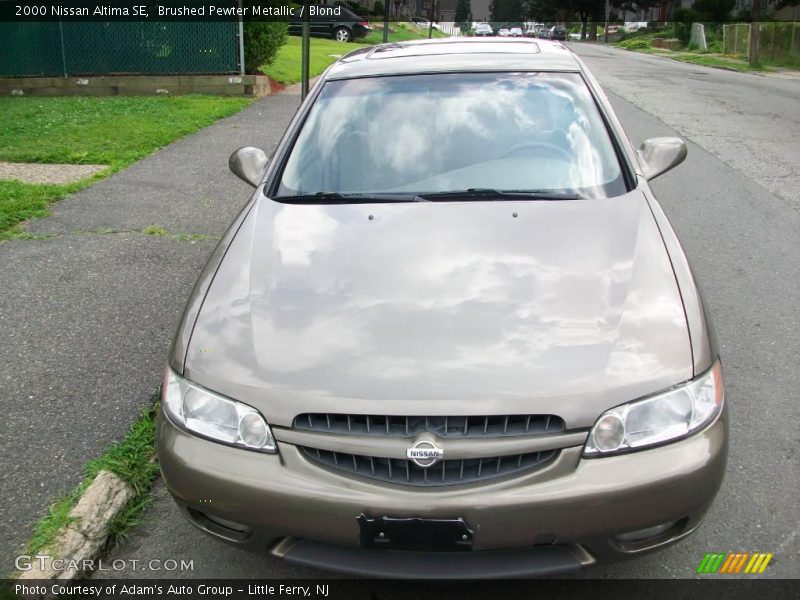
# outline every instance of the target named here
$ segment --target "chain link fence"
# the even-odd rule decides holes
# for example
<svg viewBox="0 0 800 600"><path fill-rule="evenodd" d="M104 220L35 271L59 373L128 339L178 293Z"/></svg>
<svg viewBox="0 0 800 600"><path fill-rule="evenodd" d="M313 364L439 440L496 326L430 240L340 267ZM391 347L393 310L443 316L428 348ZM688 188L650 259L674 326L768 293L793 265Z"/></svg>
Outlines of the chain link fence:
<svg viewBox="0 0 800 600"><path fill-rule="evenodd" d="M766 22L759 24L759 56L761 60L775 62L800 62L800 24L796 22ZM723 25L723 50L725 54L749 57L750 33L750 23L745 23Z"/></svg>
<svg viewBox="0 0 800 600"><path fill-rule="evenodd" d="M31 76L135 75L216 74L240 73L238 23L231 21L214 22L162 22L144 23L134 22L78 23L42 22L0 22L0 77Z"/></svg>

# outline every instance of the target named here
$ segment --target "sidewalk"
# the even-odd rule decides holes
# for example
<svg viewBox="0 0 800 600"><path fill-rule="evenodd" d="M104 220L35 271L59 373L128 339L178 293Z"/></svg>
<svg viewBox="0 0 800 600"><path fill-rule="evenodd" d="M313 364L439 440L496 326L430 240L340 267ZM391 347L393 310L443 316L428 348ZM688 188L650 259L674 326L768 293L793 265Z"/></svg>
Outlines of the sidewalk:
<svg viewBox="0 0 800 600"><path fill-rule="evenodd" d="M300 100L297 95L281 94L263 98L237 114L178 141L109 178L52 206L53 216L31 223L27 231L42 238L0 243L0 408L4 415L0 427L3 470L0 475L0 538L5 542L1 568L7 573L13 569L13 553L29 538L33 524L45 513L50 502L71 490L81 480L84 463L100 455L113 441L121 439L130 425L150 401L159 383L168 347L184 303L199 272L217 240L250 196L251 188L234 177L227 169L228 155L239 146L254 145L272 153ZM141 231L149 227L157 235L147 235Z"/></svg>

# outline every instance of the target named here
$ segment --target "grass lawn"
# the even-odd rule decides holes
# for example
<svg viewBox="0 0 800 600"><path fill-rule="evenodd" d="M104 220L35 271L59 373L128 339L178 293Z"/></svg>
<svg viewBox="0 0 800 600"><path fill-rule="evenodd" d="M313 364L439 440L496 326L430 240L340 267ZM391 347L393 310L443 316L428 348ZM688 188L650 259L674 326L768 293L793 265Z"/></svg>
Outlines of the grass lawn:
<svg viewBox="0 0 800 600"><path fill-rule="evenodd" d="M309 67L310 77L314 77L322 73L326 68L340 57L366 44L372 44L383 43L383 30L376 30L365 37L353 43L343 43L329 39L317 37L311 37ZM299 83L301 76L301 37L290 35L285 43L278 52L272 63L261 67L261 71L273 79L285 85ZM389 42L427 39L428 30L419 30L412 26L404 24L392 23L390 29L394 30L389 33ZM433 37L437 38L449 36L441 32L434 30Z"/></svg>
<svg viewBox="0 0 800 600"><path fill-rule="evenodd" d="M390 23L390 27L389 42L393 42L406 41L420 39L428 39L428 29L423 29L404 23ZM383 32L382 28L374 31L364 38L358 41L359 43L372 44L383 43ZM432 38L445 38L450 36L442 32L434 29L432 33Z"/></svg>
<svg viewBox="0 0 800 600"><path fill-rule="evenodd" d="M191 95L172 97L0 97L0 161L19 162L83 164L108 164L109 168L95 176L74 184L62 185L25 184L14 181L0 181L0 239L14 237L18 230L11 230L18 223L27 219L46 215L48 204L80 189L136 161L179 138L240 110L252 101L245 98Z"/></svg>
<svg viewBox="0 0 800 600"><path fill-rule="evenodd" d="M675 55L670 57L683 62L700 65L731 70L742 72L753 71L766 71L770 70L762 65L752 66L747 62L727 59L705 54L691 54L685 53Z"/></svg>
<svg viewBox="0 0 800 600"><path fill-rule="evenodd" d="M765 66L761 65L753 67L746 61L736 59L713 54L703 53L695 53L682 50L671 51L671 50L650 47L648 48L629 48L627 50L655 55L693 64L718 68L743 72L747 72L756 71L760 72L772 70Z"/></svg>
<svg viewBox="0 0 800 600"><path fill-rule="evenodd" d="M287 36L286 42L279 50L271 64L261 67L262 72L278 82L287 85L299 82L301 77L301 36ZM362 46L352 43L344 43L324 38L312 37L310 41L310 50L309 67L310 77L315 77L321 73L341 56Z"/></svg>

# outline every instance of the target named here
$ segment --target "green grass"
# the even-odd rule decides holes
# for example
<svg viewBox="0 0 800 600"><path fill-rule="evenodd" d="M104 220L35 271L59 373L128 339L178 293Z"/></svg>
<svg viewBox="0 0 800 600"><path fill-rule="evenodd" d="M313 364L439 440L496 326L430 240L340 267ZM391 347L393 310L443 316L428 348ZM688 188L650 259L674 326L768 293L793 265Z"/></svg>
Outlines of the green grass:
<svg viewBox="0 0 800 600"><path fill-rule="evenodd" d="M155 226L148 226L141 231L146 235L150 235L154 236L163 237L169 235L169 232L165 229L161 227Z"/></svg>
<svg viewBox="0 0 800 600"><path fill-rule="evenodd" d="M127 166L160 148L221 118L239 111L252 101L247 98L190 95L171 97L0 97L0 161L41 163L106 164L109 168L94 176L73 184L61 185L26 184L14 181L0 181L0 240L21 236L17 223L48 214L48 204L77 191Z"/></svg>
<svg viewBox="0 0 800 600"><path fill-rule="evenodd" d="M340 57L364 45L383 43L383 30L376 30L364 38L358 40L354 43L343 43L324 38L312 37L310 41L309 73L312 78L320 74L330 65ZM280 49L271 64L260 67L261 72L282 84L287 85L298 83L301 78L301 36L288 36L286 42ZM428 30L418 30L412 26L405 24L392 23L389 38L389 42L404 41L419 39L427 39ZM433 31L433 38L448 37L443 32Z"/></svg>
<svg viewBox="0 0 800 600"><path fill-rule="evenodd" d="M261 67L261 71L274 80L286 85L293 84L299 82L301 77L301 38L297 36L288 36L286 42L279 50L271 64ZM350 43L344 43L322 38L312 37L310 42L309 72L311 77L315 77L321 73L341 56L361 46Z"/></svg>
<svg viewBox="0 0 800 600"><path fill-rule="evenodd" d="M195 131L244 108L251 101L247 98L189 95L170 97L151 96L133 97L10 97L0 98L0 160L16 162L87 164L106 164L115 167L127 166L180 137Z"/></svg>
<svg viewBox="0 0 800 600"><path fill-rule="evenodd" d="M135 496L117 518L110 525L113 541L124 536L126 529L137 522L142 511L150 501L149 492L153 482L158 474L158 467L155 461L155 421L157 410L157 405L144 411L140 418L131 426L126 436L122 441L115 443L98 458L91 461L84 468L85 479L72 491L56 501L50 506L45 516L35 525L33 534L26 545L26 553L33 554L45 550L53 550L52 545L60 529L70 522L69 514L80 499L81 495L92 482L100 471L109 470L118 476L135 490Z"/></svg>
<svg viewBox="0 0 800 600"><path fill-rule="evenodd" d="M730 60L704 54L677 54L670 57L680 61L698 65L713 67L742 72L759 71L769 70L762 65L751 66L748 62Z"/></svg>
<svg viewBox="0 0 800 600"><path fill-rule="evenodd" d="M695 52L687 48L678 50L672 50L650 47L645 47L643 43L638 43L642 38L630 38L614 45L618 47L638 52L657 55L692 64L743 72L762 72L772 70L763 64L751 66L747 61L700 51Z"/></svg>
<svg viewBox="0 0 800 600"><path fill-rule="evenodd" d="M0 180L0 240L15 236L12 227L21 221L48 215L48 204L62 198L68 194L82 188L81 184L61 185L26 184L16 181L10 181Z"/></svg>
<svg viewBox="0 0 800 600"><path fill-rule="evenodd" d="M407 41L421 39L428 39L428 30L417 28L415 26L404 23L390 23L390 32L388 38L388 42L394 42ZM376 44L383 43L383 29L376 29L364 38L357 40L357 43L368 44ZM434 29L432 33L432 39L450 37L446 34Z"/></svg>

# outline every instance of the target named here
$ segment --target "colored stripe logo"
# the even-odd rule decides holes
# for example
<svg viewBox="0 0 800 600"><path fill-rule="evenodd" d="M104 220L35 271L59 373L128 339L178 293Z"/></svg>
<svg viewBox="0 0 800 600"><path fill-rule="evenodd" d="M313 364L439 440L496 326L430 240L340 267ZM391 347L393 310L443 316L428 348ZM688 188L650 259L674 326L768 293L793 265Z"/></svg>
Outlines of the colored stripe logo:
<svg viewBox="0 0 800 600"><path fill-rule="evenodd" d="M697 568L696 573L701 574L759 574L763 573L773 557L773 553L758 553L740 552L738 553L706 553L700 564Z"/></svg>

